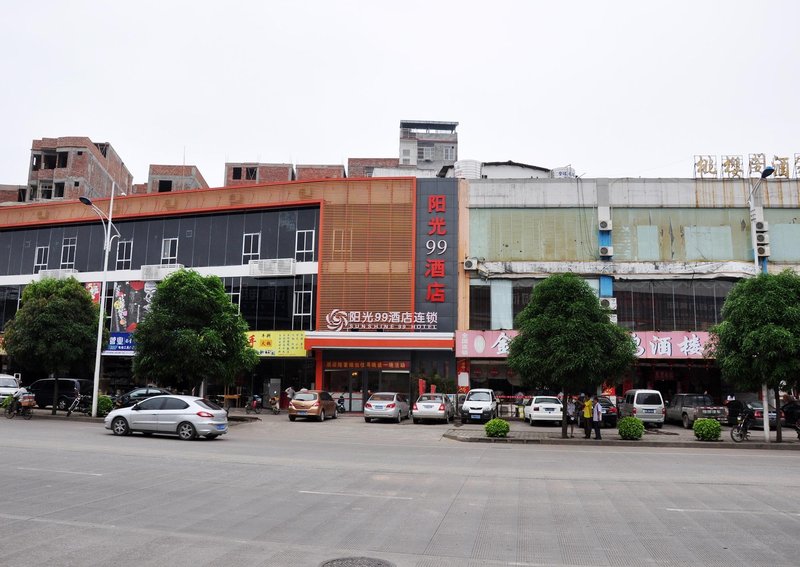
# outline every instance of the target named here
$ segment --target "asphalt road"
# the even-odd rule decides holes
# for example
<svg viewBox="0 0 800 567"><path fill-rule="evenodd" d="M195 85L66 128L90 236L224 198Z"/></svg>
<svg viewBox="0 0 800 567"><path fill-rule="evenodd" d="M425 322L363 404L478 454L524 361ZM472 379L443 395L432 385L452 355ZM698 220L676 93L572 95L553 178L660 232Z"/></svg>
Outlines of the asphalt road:
<svg viewBox="0 0 800 567"><path fill-rule="evenodd" d="M437 567L493 565L652 565L797 566L800 555L800 452L729 449L514 445L463 443L441 438L446 426L380 423L367 424L353 416L323 423L288 422L286 416L261 415L262 422L234 426L223 439L185 442L169 437L115 437L96 423L46 419L0 420L0 484L3 494L0 516L0 564L66 566L315 566L340 557L370 557L402 566Z"/></svg>

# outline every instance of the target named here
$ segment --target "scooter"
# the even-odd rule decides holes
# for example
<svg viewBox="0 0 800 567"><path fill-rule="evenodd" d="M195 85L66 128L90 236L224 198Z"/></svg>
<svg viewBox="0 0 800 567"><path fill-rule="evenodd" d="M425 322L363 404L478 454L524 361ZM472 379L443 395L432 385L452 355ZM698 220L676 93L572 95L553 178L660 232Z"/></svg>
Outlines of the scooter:
<svg viewBox="0 0 800 567"><path fill-rule="evenodd" d="M343 394L337 399L336 407L336 411L337 417L346 413L345 402L345 398Z"/></svg>
<svg viewBox="0 0 800 567"><path fill-rule="evenodd" d="M268 403L271 410L274 415L278 415L280 412L279 398L277 396L273 396L269 399Z"/></svg>
<svg viewBox="0 0 800 567"><path fill-rule="evenodd" d="M261 412L261 406L262 400L261 396L254 394L248 401L245 409L247 414L253 413L260 414Z"/></svg>

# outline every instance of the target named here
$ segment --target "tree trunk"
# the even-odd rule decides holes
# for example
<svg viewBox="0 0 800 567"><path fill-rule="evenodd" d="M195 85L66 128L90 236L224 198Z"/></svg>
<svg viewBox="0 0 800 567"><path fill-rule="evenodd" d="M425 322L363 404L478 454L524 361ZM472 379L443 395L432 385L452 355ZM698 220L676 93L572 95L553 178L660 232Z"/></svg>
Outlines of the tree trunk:
<svg viewBox="0 0 800 567"><path fill-rule="evenodd" d="M567 432L568 430L568 425L567 406L570 394L564 389L562 401L562 439L568 438Z"/></svg>
<svg viewBox="0 0 800 567"><path fill-rule="evenodd" d="M782 429L780 420L780 416L781 410L779 387L776 386L775 389L776 411L776 442L781 444L782 440ZM767 409L767 416L768 414L768 407Z"/></svg>

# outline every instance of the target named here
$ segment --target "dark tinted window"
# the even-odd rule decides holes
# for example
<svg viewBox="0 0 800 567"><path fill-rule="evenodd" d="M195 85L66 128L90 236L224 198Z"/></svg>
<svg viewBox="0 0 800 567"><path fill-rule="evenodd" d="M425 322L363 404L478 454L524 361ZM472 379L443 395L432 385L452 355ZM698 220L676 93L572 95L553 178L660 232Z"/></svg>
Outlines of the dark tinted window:
<svg viewBox="0 0 800 567"><path fill-rule="evenodd" d="M469 298L470 320L469 325L471 330L486 330L491 329L491 305L490 286L486 285L470 285L469 292L470 296Z"/></svg>
<svg viewBox="0 0 800 567"><path fill-rule="evenodd" d="M165 398L150 398L139 403L137 406L140 410L155 410L160 409L162 405Z"/></svg>
<svg viewBox="0 0 800 567"><path fill-rule="evenodd" d="M636 403L643 405L660 405L662 402L660 395L656 393L638 393Z"/></svg>
<svg viewBox="0 0 800 567"><path fill-rule="evenodd" d="M160 409L167 410L182 410L188 408L189 404L182 400L177 398L167 397L169 398L164 398L164 406Z"/></svg>

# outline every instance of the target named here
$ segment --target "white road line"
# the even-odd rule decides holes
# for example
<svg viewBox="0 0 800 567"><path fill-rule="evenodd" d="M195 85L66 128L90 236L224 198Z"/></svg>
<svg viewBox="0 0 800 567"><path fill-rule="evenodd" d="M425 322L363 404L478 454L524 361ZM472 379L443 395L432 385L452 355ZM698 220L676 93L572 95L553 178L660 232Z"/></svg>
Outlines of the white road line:
<svg viewBox="0 0 800 567"><path fill-rule="evenodd" d="M304 494L325 495L340 496L355 497L364 498L362 497L371 498L377 498L397 500L411 500L414 498L408 497L390 496L366 494L354 493L328 492L316 491L298 491L298 493Z"/></svg>
<svg viewBox="0 0 800 567"><path fill-rule="evenodd" d="M62 470L56 470L35 468L31 468L17 467L17 470L33 471L38 472L48 472L65 474L69 474L89 476L104 476L100 473L91 473L81 472Z"/></svg>
<svg viewBox="0 0 800 567"><path fill-rule="evenodd" d="M719 513L742 514L765 515L777 515L800 516L800 513L796 513L777 511L765 511L743 510L706 509L694 509L672 508L666 508L665 511L693 513Z"/></svg>

